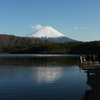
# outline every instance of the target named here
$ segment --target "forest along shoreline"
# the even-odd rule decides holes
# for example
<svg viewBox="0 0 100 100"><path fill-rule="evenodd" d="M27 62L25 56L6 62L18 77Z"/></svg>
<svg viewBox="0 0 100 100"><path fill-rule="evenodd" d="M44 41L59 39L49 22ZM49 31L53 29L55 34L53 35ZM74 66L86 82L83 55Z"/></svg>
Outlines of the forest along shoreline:
<svg viewBox="0 0 100 100"><path fill-rule="evenodd" d="M72 42L56 43L52 43L54 42L50 43L45 41L45 43L32 43L22 44L10 45L9 43L6 45L0 45L0 53L2 54L6 53L5 54L9 53L7 54L19 54L17 53L22 54L99 54L100 52L99 53L100 49L100 41L84 42Z"/></svg>

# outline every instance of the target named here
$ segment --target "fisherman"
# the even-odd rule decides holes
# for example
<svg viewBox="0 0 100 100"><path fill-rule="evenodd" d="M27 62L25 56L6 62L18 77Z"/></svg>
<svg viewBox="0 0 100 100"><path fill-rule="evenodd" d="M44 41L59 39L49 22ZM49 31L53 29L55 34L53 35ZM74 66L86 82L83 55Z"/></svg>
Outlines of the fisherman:
<svg viewBox="0 0 100 100"><path fill-rule="evenodd" d="M90 63L91 58L90 60L90 54L87 54L87 64L91 64Z"/></svg>
<svg viewBox="0 0 100 100"><path fill-rule="evenodd" d="M90 54L87 54L87 61L88 61L92 60L90 58Z"/></svg>
<svg viewBox="0 0 100 100"><path fill-rule="evenodd" d="M100 55L99 53L98 57L99 65L100 63Z"/></svg>
<svg viewBox="0 0 100 100"><path fill-rule="evenodd" d="M84 63L86 60L86 58L83 56L82 58Z"/></svg>
<svg viewBox="0 0 100 100"><path fill-rule="evenodd" d="M82 56L80 54L79 59L80 63L82 63L83 59L82 61Z"/></svg>
<svg viewBox="0 0 100 100"><path fill-rule="evenodd" d="M92 54L92 58L90 59L92 59L92 63L95 63L95 56L96 55Z"/></svg>

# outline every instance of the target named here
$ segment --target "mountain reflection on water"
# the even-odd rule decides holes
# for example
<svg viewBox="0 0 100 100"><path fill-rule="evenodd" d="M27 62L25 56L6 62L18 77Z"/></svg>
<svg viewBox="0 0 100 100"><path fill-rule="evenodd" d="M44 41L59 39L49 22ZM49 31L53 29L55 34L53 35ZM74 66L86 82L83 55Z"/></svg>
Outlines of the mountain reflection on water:
<svg viewBox="0 0 100 100"><path fill-rule="evenodd" d="M62 74L64 69L60 67L54 66L56 67L39 67L35 69L37 71L35 72L36 78L36 82L39 83L52 83L58 79L60 77L61 77Z"/></svg>
<svg viewBox="0 0 100 100"><path fill-rule="evenodd" d="M12 75L15 75L15 73L20 75L21 74L24 72L21 72L23 69L25 74L25 67L22 68L22 70L19 68L17 67L26 66L26 68L28 67L27 71L28 70L30 69L33 74L34 80L35 78L36 83L52 83L59 78L60 78L64 70L64 65L65 66L76 64L76 58L68 57L16 57L18 58L14 57L2 57L4 58L0 58L0 66L1 70L0 73L0 77L4 75L7 76L10 76L8 75L7 74L12 73ZM5 70L5 71L2 70L6 69ZM61 67L62 65L63 67ZM33 73L32 71L33 69ZM6 71L6 75L5 74Z"/></svg>
<svg viewBox="0 0 100 100"><path fill-rule="evenodd" d="M8 57L4 56L0 57L0 96L0 100L82 100L82 99L84 95L85 91L90 89L86 83L86 74L84 74L84 71L80 71L79 68L76 63L78 56L77 57L71 56L53 56L47 57L49 56L44 57L40 56L24 56L26 57L18 56L17 57L11 56Z"/></svg>

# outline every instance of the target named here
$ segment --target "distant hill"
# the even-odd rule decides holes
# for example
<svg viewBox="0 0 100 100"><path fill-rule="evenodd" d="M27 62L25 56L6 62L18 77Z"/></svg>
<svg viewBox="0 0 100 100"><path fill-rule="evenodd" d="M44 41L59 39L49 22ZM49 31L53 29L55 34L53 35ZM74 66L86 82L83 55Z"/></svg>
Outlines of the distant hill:
<svg viewBox="0 0 100 100"><path fill-rule="evenodd" d="M51 27L47 26L43 28L27 36L28 37L32 38L36 38L44 40L46 40L46 39L51 41L54 42L60 42L58 43L63 42L78 42L78 41L65 36L66 35L64 35Z"/></svg>
<svg viewBox="0 0 100 100"><path fill-rule="evenodd" d="M20 37L12 35L8 35L0 34L0 46L9 46L20 45L27 44L36 43L34 44L39 43L49 43L52 42L48 40L44 40L32 38L24 37Z"/></svg>

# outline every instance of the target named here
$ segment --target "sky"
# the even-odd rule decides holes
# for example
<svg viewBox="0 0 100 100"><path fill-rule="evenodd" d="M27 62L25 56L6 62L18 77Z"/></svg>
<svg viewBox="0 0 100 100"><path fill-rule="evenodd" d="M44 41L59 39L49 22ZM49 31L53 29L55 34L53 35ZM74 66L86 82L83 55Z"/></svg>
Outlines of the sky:
<svg viewBox="0 0 100 100"><path fill-rule="evenodd" d="M100 0L0 0L0 33L3 34L13 35L18 36L25 37L30 34L34 32L38 29L42 27L49 26L55 29L64 35L70 38L81 41L95 41L100 40Z"/></svg>

